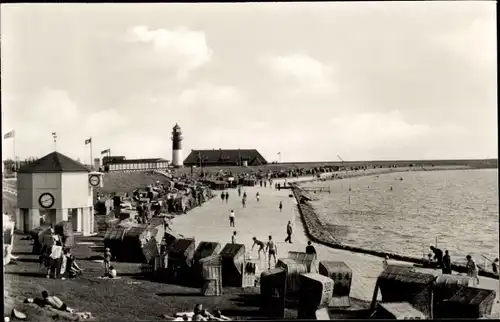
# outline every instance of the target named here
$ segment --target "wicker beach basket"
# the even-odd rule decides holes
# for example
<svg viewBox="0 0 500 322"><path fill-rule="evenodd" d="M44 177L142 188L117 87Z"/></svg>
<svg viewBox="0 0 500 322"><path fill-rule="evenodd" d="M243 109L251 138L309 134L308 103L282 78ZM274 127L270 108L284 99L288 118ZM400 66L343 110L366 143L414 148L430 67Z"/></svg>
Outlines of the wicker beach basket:
<svg viewBox="0 0 500 322"><path fill-rule="evenodd" d="M120 253L127 251L122 248L122 241L124 236L126 232L129 228L121 227L116 225L115 227L108 229L105 234L104 239L104 246L110 249L113 258L118 258L122 257Z"/></svg>
<svg viewBox="0 0 500 322"><path fill-rule="evenodd" d="M319 266L319 274L326 276L330 278L334 281L335 285L333 292L333 296L349 296L351 288L352 278L352 271L348 265L344 262L328 261L320 261Z"/></svg>
<svg viewBox="0 0 500 322"><path fill-rule="evenodd" d="M299 300L298 319L315 319L317 309L328 307L331 300L334 287L334 281L329 277L314 273L300 274L301 287Z"/></svg>
<svg viewBox="0 0 500 322"><path fill-rule="evenodd" d="M306 264L308 269L308 273L316 273L317 271L317 255L315 254L308 254L304 252L300 252L290 251L288 253L288 258L291 259L295 260L297 262L302 262Z"/></svg>
<svg viewBox="0 0 500 322"><path fill-rule="evenodd" d="M441 306L443 302L452 298L457 292L461 287L469 286L470 282L470 278L468 276L464 276L447 274L444 274L437 277L435 281L434 290L434 312L433 316L436 318L447 318L441 314L442 310Z"/></svg>
<svg viewBox="0 0 500 322"><path fill-rule="evenodd" d="M222 259L223 275L223 286L229 286L242 287L242 277L245 260L245 245L241 244L237 244L227 243L220 253Z"/></svg>
<svg viewBox="0 0 500 322"><path fill-rule="evenodd" d="M201 276L203 281L202 294L206 296L220 296L222 293L222 259L220 255L212 255L214 256L205 257L199 261L199 266L201 269Z"/></svg>
<svg viewBox="0 0 500 322"><path fill-rule="evenodd" d="M178 264L183 264L189 267L193 266L193 261L195 249L195 239L193 238L179 239L172 243L168 250L169 262L173 262L174 261Z"/></svg>
<svg viewBox="0 0 500 322"><path fill-rule="evenodd" d="M195 262L196 262L206 257L207 257L218 254L220 252L221 248L221 244L217 242L213 242L201 241L198 245L196 249L194 254L194 258Z"/></svg>
<svg viewBox="0 0 500 322"><path fill-rule="evenodd" d="M300 275L306 273L308 273L308 269L306 263L302 262L298 262L292 259L284 258L286 259L279 259L275 267L280 267L284 269L287 273L287 281L286 294L288 295L297 294L300 289L300 284L301 280Z"/></svg>
<svg viewBox="0 0 500 322"><path fill-rule="evenodd" d="M286 271L282 268L276 268L262 272L260 279L261 303L260 309L262 315L271 319L284 318L285 304L286 275Z"/></svg>
<svg viewBox="0 0 500 322"><path fill-rule="evenodd" d="M470 287L462 287L453 297L448 300L443 301L442 310L440 313L443 317L460 319L461 318L469 318L473 319L485 317L491 314L494 301L497 293L493 290L489 290Z"/></svg>
<svg viewBox="0 0 500 322"><path fill-rule="evenodd" d="M414 308L410 303L406 302L399 302L395 303L379 303L376 311L372 316L372 318L380 319L401 320L415 319L419 320L421 319L425 319L425 315L421 312Z"/></svg>
<svg viewBox="0 0 500 322"><path fill-rule="evenodd" d="M122 250L118 255L117 253L117 258L122 261L138 263L146 263L146 259L144 256L142 249L147 243L148 230L143 226L138 227L132 227L126 231L123 237L121 245Z"/></svg>
<svg viewBox="0 0 500 322"><path fill-rule="evenodd" d="M374 309L379 288L382 295L382 302L407 302L420 311L428 318L433 318L433 287L435 275L417 272L411 267L393 265L389 265L378 277L372 302L372 310Z"/></svg>
<svg viewBox="0 0 500 322"><path fill-rule="evenodd" d="M151 238L147 243L142 249L143 255L146 260L147 263L151 263L155 258L155 257L159 256L160 251L159 250L159 245L156 240L157 239Z"/></svg>

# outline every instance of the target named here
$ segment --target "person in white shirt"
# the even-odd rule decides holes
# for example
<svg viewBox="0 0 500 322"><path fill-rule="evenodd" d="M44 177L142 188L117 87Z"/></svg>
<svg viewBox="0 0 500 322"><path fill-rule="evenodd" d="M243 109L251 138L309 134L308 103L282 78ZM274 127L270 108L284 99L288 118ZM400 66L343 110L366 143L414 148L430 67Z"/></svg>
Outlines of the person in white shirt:
<svg viewBox="0 0 500 322"><path fill-rule="evenodd" d="M108 277L111 278L115 278L117 277L117 273L113 266L110 266L109 269Z"/></svg>
<svg viewBox="0 0 500 322"><path fill-rule="evenodd" d="M234 231L231 239L232 240L232 244L236 244L236 237L237 233L238 232Z"/></svg>
<svg viewBox="0 0 500 322"><path fill-rule="evenodd" d="M231 210L229 218L230 227L235 227L235 214L234 210Z"/></svg>
<svg viewBox="0 0 500 322"><path fill-rule="evenodd" d="M47 274L47 278L51 278L50 274L54 278L59 278L61 266L62 249L62 245L60 242L56 242L52 247L51 249L50 260L50 270L48 276Z"/></svg>
<svg viewBox="0 0 500 322"><path fill-rule="evenodd" d="M478 276L478 268L475 262L470 255L468 255L466 256L467 262L466 266L467 268L467 276L471 277L473 280L474 285L479 285L480 282Z"/></svg>

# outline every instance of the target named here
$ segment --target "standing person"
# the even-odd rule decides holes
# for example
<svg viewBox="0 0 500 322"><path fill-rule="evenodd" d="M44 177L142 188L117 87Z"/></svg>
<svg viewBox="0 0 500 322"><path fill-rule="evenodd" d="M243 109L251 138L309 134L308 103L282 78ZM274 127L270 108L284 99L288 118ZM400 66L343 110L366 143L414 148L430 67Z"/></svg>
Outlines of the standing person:
<svg viewBox="0 0 500 322"><path fill-rule="evenodd" d="M496 258L492 264L492 269L493 273L497 274L498 276L498 270L499 258Z"/></svg>
<svg viewBox="0 0 500 322"><path fill-rule="evenodd" d="M438 269L439 268L442 268L443 264L443 253L440 249L433 246L430 246L430 249L433 251L434 255L434 259L436 260Z"/></svg>
<svg viewBox="0 0 500 322"><path fill-rule="evenodd" d="M305 250L306 254L317 254L315 249L311 242L312 241L308 241L307 245Z"/></svg>
<svg viewBox="0 0 500 322"><path fill-rule="evenodd" d="M266 189L267 185L267 181L264 181L264 186Z"/></svg>
<svg viewBox="0 0 500 322"><path fill-rule="evenodd" d="M246 208L246 199L244 196L242 199L242 207L245 208Z"/></svg>
<svg viewBox="0 0 500 322"><path fill-rule="evenodd" d="M226 203L228 203L229 195L228 191L226 191L225 195L225 199Z"/></svg>
<svg viewBox="0 0 500 322"><path fill-rule="evenodd" d="M52 246L51 250L50 259L50 272L48 276L47 274L47 277L51 277L55 279L59 278L60 274L61 264L61 259L63 255L62 250L62 244L59 240Z"/></svg>
<svg viewBox="0 0 500 322"><path fill-rule="evenodd" d="M258 257L260 260L260 256L261 250L264 255L265 255L265 250L264 252L265 244L261 241L256 239L258 238L254 237L253 236L253 240L254 242L251 249L253 250L254 246L257 245L259 247L258 252Z"/></svg>
<svg viewBox="0 0 500 322"><path fill-rule="evenodd" d="M271 268L271 256L272 258L273 256L275 265L276 265L277 260L276 259L277 253L277 249L276 245L272 239L272 237L273 236L269 235L269 240L267 243L266 248L266 252L268 252L268 266L270 270Z"/></svg>
<svg viewBox="0 0 500 322"><path fill-rule="evenodd" d="M382 263L383 263L383 269L386 269L388 265L389 256L385 256L385 257Z"/></svg>
<svg viewBox="0 0 500 322"><path fill-rule="evenodd" d="M241 186L238 186L238 196L241 197Z"/></svg>
<svg viewBox="0 0 500 322"><path fill-rule="evenodd" d="M245 198L246 200L247 196L246 191L244 191L243 194L243 198Z"/></svg>
<svg viewBox="0 0 500 322"><path fill-rule="evenodd" d="M234 210L231 210L230 212L229 221L230 227L235 227L235 214Z"/></svg>
<svg viewBox="0 0 500 322"><path fill-rule="evenodd" d="M258 181L260 182L260 187L264 186L263 185L263 181L262 180Z"/></svg>
<svg viewBox="0 0 500 322"><path fill-rule="evenodd" d="M280 202L279 205L279 209L281 213L282 211L283 205L281 200Z"/></svg>
<svg viewBox="0 0 500 322"><path fill-rule="evenodd" d="M224 203L225 195L224 190L221 194L221 199L222 203Z"/></svg>
<svg viewBox="0 0 500 322"><path fill-rule="evenodd" d="M233 236L232 234L231 240L232 244L236 244L236 238L237 232L235 231L233 231Z"/></svg>
<svg viewBox="0 0 500 322"><path fill-rule="evenodd" d="M110 269L111 263L112 255L109 248L107 248L105 249L104 258L104 266L105 276L108 276L109 272L109 267Z"/></svg>
<svg viewBox="0 0 500 322"><path fill-rule="evenodd" d="M474 285L479 285L478 270L478 268L475 262L470 255L468 255L466 256L467 262L466 266L467 268L467 276L471 277L473 280Z"/></svg>
<svg viewBox="0 0 500 322"><path fill-rule="evenodd" d="M442 273L445 274L452 274L451 265L451 259L448 250L445 250L445 255L443 256L443 260Z"/></svg>
<svg viewBox="0 0 500 322"><path fill-rule="evenodd" d="M259 192L256 192L256 199L259 203L260 197L260 196Z"/></svg>
<svg viewBox="0 0 500 322"><path fill-rule="evenodd" d="M68 259L67 254L68 254L68 250L65 248L64 250L63 248L63 253L61 257L61 261L60 270L59 274L60 274L62 280L65 280Z"/></svg>
<svg viewBox="0 0 500 322"><path fill-rule="evenodd" d="M286 237L285 242L287 242L292 243L291 238L293 231L293 229L290 221L288 221L287 228L287 239Z"/></svg>

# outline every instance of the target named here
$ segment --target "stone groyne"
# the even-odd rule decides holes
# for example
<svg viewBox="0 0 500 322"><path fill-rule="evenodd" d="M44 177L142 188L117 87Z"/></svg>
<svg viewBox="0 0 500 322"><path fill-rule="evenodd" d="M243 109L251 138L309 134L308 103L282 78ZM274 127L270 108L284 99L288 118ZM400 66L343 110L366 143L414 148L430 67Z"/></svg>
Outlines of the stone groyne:
<svg viewBox="0 0 500 322"><path fill-rule="evenodd" d="M391 259L423 265L424 262L422 258L419 258L391 253L366 249L342 244L331 235L318 217L314 208L310 202L309 195L304 191L295 183L291 183L290 185L297 202L298 209L308 238L312 241L325 246L337 249L366 254L383 258L387 256ZM479 269L479 275L482 276L497 279L500 277L492 272ZM452 264L452 270L462 273L466 273L468 269L463 265Z"/></svg>

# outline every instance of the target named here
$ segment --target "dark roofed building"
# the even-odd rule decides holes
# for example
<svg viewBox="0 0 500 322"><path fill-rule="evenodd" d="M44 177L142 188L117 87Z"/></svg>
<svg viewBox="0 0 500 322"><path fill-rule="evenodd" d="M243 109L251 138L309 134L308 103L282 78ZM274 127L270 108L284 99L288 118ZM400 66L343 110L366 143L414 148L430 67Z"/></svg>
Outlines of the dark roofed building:
<svg viewBox="0 0 500 322"><path fill-rule="evenodd" d="M261 154L255 149L221 149L217 150L213 149L214 150L192 150L191 152L184 161L184 166L240 166L244 165L253 166L264 165L268 163Z"/></svg>
<svg viewBox="0 0 500 322"><path fill-rule="evenodd" d="M89 172L89 169L84 165L58 152L52 152L44 157L23 166L18 170L18 173L49 173L72 172Z"/></svg>

